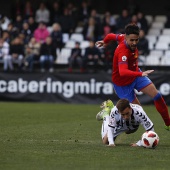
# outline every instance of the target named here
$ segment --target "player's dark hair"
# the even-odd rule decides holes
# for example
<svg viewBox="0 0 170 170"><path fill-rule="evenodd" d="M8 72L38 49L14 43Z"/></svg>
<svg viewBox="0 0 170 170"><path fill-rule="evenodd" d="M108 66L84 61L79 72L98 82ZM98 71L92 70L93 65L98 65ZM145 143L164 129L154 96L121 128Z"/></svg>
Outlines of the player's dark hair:
<svg viewBox="0 0 170 170"><path fill-rule="evenodd" d="M121 112L127 108L128 107L130 107L130 102L126 99L121 99L117 102L116 106L119 112Z"/></svg>
<svg viewBox="0 0 170 170"><path fill-rule="evenodd" d="M128 24L125 28L125 34L127 35L134 34L139 35L140 30L138 26L136 24L132 23L130 24Z"/></svg>

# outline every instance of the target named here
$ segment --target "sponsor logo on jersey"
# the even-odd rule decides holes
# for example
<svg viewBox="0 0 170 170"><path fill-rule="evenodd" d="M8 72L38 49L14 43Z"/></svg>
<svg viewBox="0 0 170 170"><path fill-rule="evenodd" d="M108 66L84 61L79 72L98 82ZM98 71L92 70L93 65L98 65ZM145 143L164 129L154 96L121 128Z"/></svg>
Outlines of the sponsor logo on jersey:
<svg viewBox="0 0 170 170"><path fill-rule="evenodd" d="M138 55L136 54L135 53L134 58L138 58Z"/></svg>
<svg viewBox="0 0 170 170"><path fill-rule="evenodd" d="M127 59L127 57L126 56L122 56L122 61L126 61Z"/></svg>
<svg viewBox="0 0 170 170"><path fill-rule="evenodd" d="M150 127L151 124L148 120L145 124L145 125L147 128Z"/></svg>
<svg viewBox="0 0 170 170"><path fill-rule="evenodd" d="M138 58L138 57L137 53L133 53L131 54L135 57L133 58Z"/></svg>

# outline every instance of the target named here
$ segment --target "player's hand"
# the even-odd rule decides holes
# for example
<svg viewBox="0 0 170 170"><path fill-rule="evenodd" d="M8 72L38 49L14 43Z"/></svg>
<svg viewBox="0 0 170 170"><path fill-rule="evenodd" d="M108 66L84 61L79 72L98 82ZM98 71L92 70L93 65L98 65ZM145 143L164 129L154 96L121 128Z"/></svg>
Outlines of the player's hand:
<svg viewBox="0 0 170 170"><path fill-rule="evenodd" d="M139 146L135 143L130 144L131 147L137 147Z"/></svg>
<svg viewBox="0 0 170 170"><path fill-rule="evenodd" d="M97 41L95 44L96 47L101 48L99 47L104 47L105 45L104 41Z"/></svg>
<svg viewBox="0 0 170 170"><path fill-rule="evenodd" d="M151 73L155 71L153 70L146 70L148 71L144 71L142 74L142 76L147 76Z"/></svg>
<svg viewBox="0 0 170 170"><path fill-rule="evenodd" d="M117 145L113 144L111 144L106 146L110 147L115 147Z"/></svg>

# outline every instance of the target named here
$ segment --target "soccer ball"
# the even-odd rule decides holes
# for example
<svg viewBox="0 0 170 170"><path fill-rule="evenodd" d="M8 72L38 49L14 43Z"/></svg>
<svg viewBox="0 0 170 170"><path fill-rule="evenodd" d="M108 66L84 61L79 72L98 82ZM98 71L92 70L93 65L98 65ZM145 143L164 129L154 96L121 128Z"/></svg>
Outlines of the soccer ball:
<svg viewBox="0 0 170 170"><path fill-rule="evenodd" d="M159 137L156 132L152 131L145 131L147 132L143 133L141 141L143 147L147 148L151 148L152 149L156 148L157 144L158 146L159 141Z"/></svg>

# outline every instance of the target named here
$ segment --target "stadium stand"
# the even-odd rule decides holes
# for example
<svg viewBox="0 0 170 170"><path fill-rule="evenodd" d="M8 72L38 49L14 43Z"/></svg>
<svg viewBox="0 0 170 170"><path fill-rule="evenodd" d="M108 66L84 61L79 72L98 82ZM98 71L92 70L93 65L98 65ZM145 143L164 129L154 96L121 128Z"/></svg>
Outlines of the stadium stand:
<svg viewBox="0 0 170 170"><path fill-rule="evenodd" d="M165 28L165 24L168 20L168 16L166 15L158 15L144 14L145 18L147 21L149 28L146 34L146 37L148 41L149 50L150 50L149 54L146 56L139 56L139 65L143 66L147 66L151 65L160 66L169 65L168 58L169 57L170 59L170 28ZM90 16L90 10L88 15L84 16L84 19L80 18L79 14L79 12L77 16L75 12L74 15L77 17L74 18L76 23L74 28L71 33L69 32L63 32L62 35L62 39L63 45L62 49L60 49L56 48L56 56L57 56L55 64L63 65L68 64L68 58L70 54L71 49L75 47L75 42L80 42L80 47L82 50L82 55L84 55L84 52L87 47L89 47L89 42L90 40L84 38L83 31L84 27L83 22L86 23L88 20L89 15ZM99 16L96 21L97 21L99 25L97 27L99 32L100 31L101 31L98 37L98 39L102 39L104 35L102 31L104 27L103 22L103 20L105 16L105 12L101 13L99 13L95 16ZM47 29L50 35L51 31L52 33L52 28L53 22L49 24L48 23ZM111 13L111 15L117 22L117 18L122 14ZM55 18L57 22L59 22L59 18ZM11 32L10 35L14 35L14 32ZM27 20L22 19L23 23ZM2 63L4 61L0 60L1 64ZM38 64L37 60L35 63ZM70 9L68 10L72 10L74 9ZM110 31L113 32L113 30Z"/></svg>

